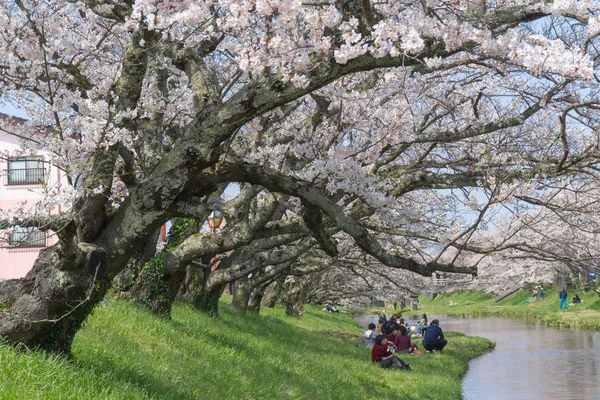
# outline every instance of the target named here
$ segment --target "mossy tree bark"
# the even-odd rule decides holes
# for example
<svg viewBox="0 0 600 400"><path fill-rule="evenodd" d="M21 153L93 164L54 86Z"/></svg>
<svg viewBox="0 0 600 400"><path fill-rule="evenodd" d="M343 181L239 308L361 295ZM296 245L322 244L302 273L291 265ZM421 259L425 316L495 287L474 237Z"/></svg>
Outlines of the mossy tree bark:
<svg viewBox="0 0 600 400"><path fill-rule="evenodd" d="M184 239L199 231L200 225L196 220L187 218L178 218L173 223L169 232L166 245L164 249L145 264L141 269L135 282L128 291L128 296L133 302L142 306L148 309L154 314L161 317L169 318L173 302L177 294L185 279L187 268L183 267L174 269L166 269L170 258L172 258L170 251L182 243Z"/></svg>

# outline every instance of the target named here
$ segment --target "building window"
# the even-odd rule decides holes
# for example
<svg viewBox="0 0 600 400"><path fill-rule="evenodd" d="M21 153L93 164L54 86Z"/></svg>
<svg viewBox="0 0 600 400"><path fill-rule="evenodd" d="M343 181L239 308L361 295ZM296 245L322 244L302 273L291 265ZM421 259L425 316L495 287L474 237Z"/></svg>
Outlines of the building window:
<svg viewBox="0 0 600 400"><path fill-rule="evenodd" d="M9 236L9 245L12 247L46 247L46 238L45 233L34 228L29 228L17 227Z"/></svg>
<svg viewBox="0 0 600 400"><path fill-rule="evenodd" d="M8 160L7 185L21 185L42 184L45 180L45 170L43 167L43 161L41 157L18 157Z"/></svg>

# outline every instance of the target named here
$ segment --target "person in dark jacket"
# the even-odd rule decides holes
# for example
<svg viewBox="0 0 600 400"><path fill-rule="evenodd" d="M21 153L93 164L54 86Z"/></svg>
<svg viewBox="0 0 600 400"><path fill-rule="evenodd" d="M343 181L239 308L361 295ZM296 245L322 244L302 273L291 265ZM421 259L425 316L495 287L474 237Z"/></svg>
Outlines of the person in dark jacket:
<svg viewBox="0 0 600 400"><path fill-rule="evenodd" d="M439 326L439 320L434 319L426 330L424 336L423 345L427 351L442 351L448 342L444 338L443 332Z"/></svg>
<svg viewBox="0 0 600 400"><path fill-rule="evenodd" d="M566 312L567 308L567 300L568 294L563 285L561 292L560 290L559 294L560 304L560 308L562 311L563 307Z"/></svg>
<svg viewBox="0 0 600 400"><path fill-rule="evenodd" d="M392 366L408 370L411 370L410 366L402 360L396 356L391 353L388 348L387 338L382 335L378 335L375 340L375 344L372 349L372 353L371 357L373 363L377 363L383 368L388 368Z"/></svg>
<svg viewBox="0 0 600 400"><path fill-rule="evenodd" d="M398 330L400 326L396 321L394 317L392 317L382 325L381 329L381 333L386 336L393 332L391 331L394 329Z"/></svg>

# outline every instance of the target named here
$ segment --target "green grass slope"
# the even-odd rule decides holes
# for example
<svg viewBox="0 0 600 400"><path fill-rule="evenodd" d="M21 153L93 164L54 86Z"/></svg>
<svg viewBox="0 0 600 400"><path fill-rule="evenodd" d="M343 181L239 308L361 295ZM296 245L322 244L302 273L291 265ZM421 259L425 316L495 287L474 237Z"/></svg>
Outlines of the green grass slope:
<svg viewBox="0 0 600 400"><path fill-rule="evenodd" d="M370 350L356 346L356 337L363 331L355 321L343 314L331 314L321 311L320 307L308 307L304 317L297 319L287 318L281 308L263 309L260 315L244 314L231 310L224 298L221 318L210 318L183 304L174 305L172 321L161 320L125 302L111 302L97 309L76 337L71 359L59 359L37 352L20 352L8 346L0 346L0 399L287 399L367 399L390 398L415 399L461 399L461 379L469 360L489 350L493 344L489 340L448 333L449 344L443 352L403 357L415 371L384 370L370 363Z"/></svg>

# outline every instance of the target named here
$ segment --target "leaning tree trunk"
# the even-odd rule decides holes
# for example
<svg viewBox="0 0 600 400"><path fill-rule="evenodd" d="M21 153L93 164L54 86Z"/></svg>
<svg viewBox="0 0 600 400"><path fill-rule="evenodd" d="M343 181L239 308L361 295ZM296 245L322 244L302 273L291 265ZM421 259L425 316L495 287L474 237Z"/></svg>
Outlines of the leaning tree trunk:
<svg viewBox="0 0 600 400"><path fill-rule="evenodd" d="M106 258L103 252L87 248L86 252L78 251L73 241L70 246L62 247L58 244L42 250L29 273L23 279L0 282L0 303L5 311L0 315L0 335L9 342L21 344L30 349L38 348L57 353L68 354L75 334L96 304L103 298L111 284L111 280L106 275Z"/></svg>
<svg viewBox="0 0 600 400"><path fill-rule="evenodd" d="M58 353L69 353L74 336L97 303L103 299L116 275L122 271L148 237L159 228L161 223L168 218L168 202L164 201L165 209L149 209L145 206L171 186L175 186L172 193L178 193L181 182L180 174L170 174L167 179L149 179L152 184L140 189L132 190L125 206L121 207L109 218L105 211L106 196L102 193L83 200L83 205L78 203L73 206L75 219L63 224L60 233L60 240L57 244L42 250L29 273L22 279L0 282L0 335L6 342L31 348L38 348ZM112 179L112 172L106 176Z"/></svg>

